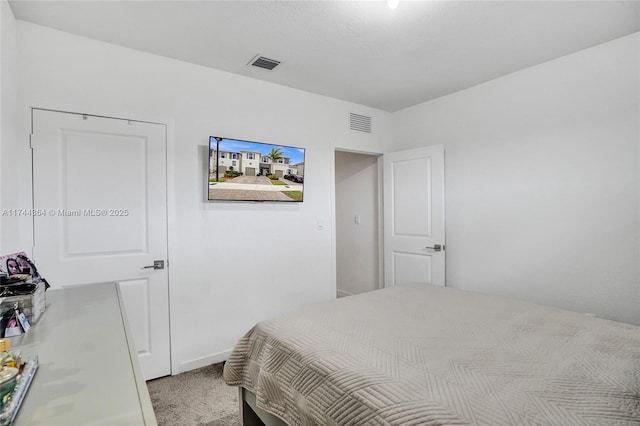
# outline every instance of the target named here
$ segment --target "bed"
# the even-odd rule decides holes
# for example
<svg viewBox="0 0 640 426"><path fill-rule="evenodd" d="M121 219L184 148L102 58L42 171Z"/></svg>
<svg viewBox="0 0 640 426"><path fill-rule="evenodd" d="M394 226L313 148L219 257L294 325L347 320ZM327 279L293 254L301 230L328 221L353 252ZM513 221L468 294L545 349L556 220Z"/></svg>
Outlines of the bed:
<svg viewBox="0 0 640 426"><path fill-rule="evenodd" d="M240 387L245 418L251 410L267 424L310 425L585 425L640 425L640 327L530 303L423 284L413 284L384 289L314 305L279 318L258 323L240 339L225 365L224 378L227 384Z"/></svg>

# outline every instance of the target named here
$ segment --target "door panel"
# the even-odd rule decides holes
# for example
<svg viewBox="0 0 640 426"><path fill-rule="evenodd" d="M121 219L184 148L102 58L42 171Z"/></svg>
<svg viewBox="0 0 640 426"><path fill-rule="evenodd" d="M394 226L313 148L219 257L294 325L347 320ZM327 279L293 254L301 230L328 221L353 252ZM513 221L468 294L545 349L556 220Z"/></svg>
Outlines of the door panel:
<svg viewBox="0 0 640 426"><path fill-rule="evenodd" d="M127 314L137 347L144 376L149 379L170 374L168 275L166 269L143 268L157 260L167 260L166 162L166 134L164 125L34 109L33 114L33 165L34 209L47 213L34 218L34 256L40 269L53 287L114 281L120 283Z"/></svg>
<svg viewBox="0 0 640 426"><path fill-rule="evenodd" d="M445 285L445 253L443 249L439 251L429 247L434 247L438 244L444 247L445 236L444 217L444 153L442 145L438 145L386 154L383 159L384 183L384 227L385 287L413 282L420 282L438 285Z"/></svg>
<svg viewBox="0 0 640 426"><path fill-rule="evenodd" d="M65 257L76 255L86 256L113 255L119 253L143 253L148 251L146 215L140 213L146 210L146 170L138 165L147 163L146 142L142 137L115 136L94 132L79 132L62 129L60 133L62 155L57 169L63 172L61 185L63 208L72 211L82 211L82 214L63 221L65 249ZM130 211L124 211L117 218L110 216L98 216L101 212L84 212L84 209L108 205L109 208L122 209L126 206ZM111 191L112 188L126 188L126 191ZM116 174L112 168L114 164L118 165ZM115 226L110 226L110 222L117 222Z"/></svg>
<svg viewBox="0 0 640 426"><path fill-rule="evenodd" d="M431 206L431 191L420 188L407 190L406 185L422 185L426 189L431 188L431 158L423 158L394 161L390 162L393 190L393 231L395 236L418 237L428 237L431 233L431 222L430 218Z"/></svg>
<svg viewBox="0 0 640 426"><path fill-rule="evenodd" d="M393 256L394 283L398 284L418 282L421 283L433 283L432 267L431 256L426 255L400 252L396 251Z"/></svg>

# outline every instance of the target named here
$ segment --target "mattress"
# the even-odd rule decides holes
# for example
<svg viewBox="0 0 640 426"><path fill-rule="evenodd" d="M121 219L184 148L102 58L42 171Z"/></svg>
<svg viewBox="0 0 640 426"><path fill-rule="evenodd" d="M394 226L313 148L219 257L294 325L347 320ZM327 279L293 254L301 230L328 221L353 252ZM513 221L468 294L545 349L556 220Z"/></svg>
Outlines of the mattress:
<svg viewBox="0 0 640 426"><path fill-rule="evenodd" d="M241 386L254 393L259 407L293 425L640 425L640 327L525 302L423 284L415 284L384 289L314 305L279 318L258 323L241 338L225 365L224 378L228 385Z"/></svg>

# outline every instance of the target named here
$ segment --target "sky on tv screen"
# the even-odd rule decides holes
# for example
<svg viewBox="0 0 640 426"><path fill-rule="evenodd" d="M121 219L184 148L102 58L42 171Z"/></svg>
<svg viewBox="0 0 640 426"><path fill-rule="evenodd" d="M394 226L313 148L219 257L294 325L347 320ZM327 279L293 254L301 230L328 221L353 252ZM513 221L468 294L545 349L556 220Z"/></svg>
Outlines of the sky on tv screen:
<svg viewBox="0 0 640 426"><path fill-rule="evenodd" d="M290 158L290 164L297 164L304 161L304 149L292 147L245 141L222 138L219 143L219 151L238 152L244 151L257 152L266 155L274 148L279 148L282 152L284 157ZM216 150L216 139L212 137L210 141L210 148Z"/></svg>

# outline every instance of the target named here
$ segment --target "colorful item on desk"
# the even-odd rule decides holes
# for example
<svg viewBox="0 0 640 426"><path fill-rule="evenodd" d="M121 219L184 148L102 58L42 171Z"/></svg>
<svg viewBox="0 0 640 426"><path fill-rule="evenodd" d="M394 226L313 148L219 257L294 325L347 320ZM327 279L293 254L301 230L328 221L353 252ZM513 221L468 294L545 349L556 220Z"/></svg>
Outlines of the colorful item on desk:
<svg viewBox="0 0 640 426"><path fill-rule="evenodd" d="M11 350L11 340L4 338L0 340L0 369L6 367L17 368L21 371L24 367L24 361L22 358L20 350Z"/></svg>
<svg viewBox="0 0 640 426"><path fill-rule="evenodd" d="M32 382L34 376L38 368L38 358L35 356L21 360L21 366L19 374L16 377L13 390L9 393L4 395L1 400L3 404L0 407L0 426L10 426L13 422ZM0 383L0 395L3 395L3 388Z"/></svg>
<svg viewBox="0 0 640 426"><path fill-rule="evenodd" d="M3 409L16 385L19 376L18 375L23 367L22 359L19 352L10 351L11 345L10 339L0 339L0 409Z"/></svg>
<svg viewBox="0 0 640 426"><path fill-rule="evenodd" d="M34 282L42 280L45 284L45 289L50 287L48 283L39 273L35 265L28 257L25 252L19 252L6 255L0 257L0 273L6 273L10 279L19 276L26 278L31 278Z"/></svg>
<svg viewBox="0 0 640 426"><path fill-rule="evenodd" d="M17 309L15 309L15 313L21 327L24 331L25 333L29 330L30 326L29 322L25 315Z"/></svg>
<svg viewBox="0 0 640 426"><path fill-rule="evenodd" d="M18 324L17 319L15 318L11 318L8 323L6 329L5 327L4 337L11 337L18 336L22 334L22 330Z"/></svg>
<svg viewBox="0 0 640 426"><path fill-rule="evenodd" d="M28 364L21 356L20 351L10 350L11 346L11 339L0 339L0 425L7 426L12 423L21 404L25 393L29 386L37 368L37 358L31 358L27 360Z"/></svg>
<svg viewBox="0 0 640 426"><path fill-rule="evenodd" d="M3 337L12 337L21 335L24 331L25 334L31 327L29 322L25 315L20 310L17 303L16 303L13 309L7 312L11 312L11 315L6 323L4 330ZM0 316L0 325L5 323L3 320L7 313L6 311L1 318Z"/></svg>
<svg viewBox="0 0 640 426"><path fill-rule="evenodd" d="M11 393L14 389L16 385L17 377L19 372L18 368L10 367L3 367L0 371L0 408L4 408L5 404L6 404Z"/></svg>

